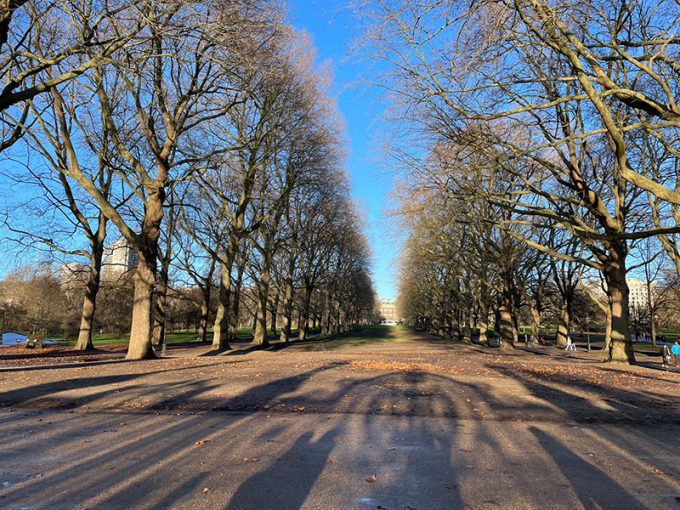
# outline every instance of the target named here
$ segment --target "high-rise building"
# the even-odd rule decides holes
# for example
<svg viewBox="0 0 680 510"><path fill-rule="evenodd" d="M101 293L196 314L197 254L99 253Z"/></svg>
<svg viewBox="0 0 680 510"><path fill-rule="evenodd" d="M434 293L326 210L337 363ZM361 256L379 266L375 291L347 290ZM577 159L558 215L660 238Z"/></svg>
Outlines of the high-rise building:
<svg viewBox="0 0 680 510"><path fill-rule="evenodd" d="M118 276L132 270L137 266L138 258L136 253L125 239L121 239L104 248L103 261L103 271L106 276Z"/></svg>

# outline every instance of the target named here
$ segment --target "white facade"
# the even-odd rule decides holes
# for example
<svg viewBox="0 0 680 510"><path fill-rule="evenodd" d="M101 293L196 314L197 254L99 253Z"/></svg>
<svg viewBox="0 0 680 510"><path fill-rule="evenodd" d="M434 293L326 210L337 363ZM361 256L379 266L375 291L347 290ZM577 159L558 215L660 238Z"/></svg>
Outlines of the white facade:
<svg viewBox="0 0 680 510"><path fill-rule="evenodd" d="M125 239L120 239L104 249L103 259L102 263L104 272L106 276L117 276L132 270L137 266L138 259L136 254Z"/></svg>
<svg viewBox="0 0 680 510"><path fill-rule="evenodd" d="M647 310L649 306L649 301L646 284L643 280L632 278L634 279L627 279L627 283L629 288L629 307L642 310ZM652 301L653 299L656 287L656 283L650 282Z"/></svg>
<svg viewBox="0 0 680 510"><path fill-rule="evenodd" d="M380 314L382 318L386 321L396 323L397 317L396 303L390 300L386 299L382 299L380 302Z"/></svg>
<svg viewBox="0 0 680 510"><path fill-rule="evenodd" d="M646 285L645 281L635 278L630 278L626 280L629 288L629 309L647 310L649 305ZM604 283L596 279L592 279L585 282L586 288L601 300L605 300L605 295L603 289ZM656 290L656 283L651 281L651 295L653 301Z"/></svg>

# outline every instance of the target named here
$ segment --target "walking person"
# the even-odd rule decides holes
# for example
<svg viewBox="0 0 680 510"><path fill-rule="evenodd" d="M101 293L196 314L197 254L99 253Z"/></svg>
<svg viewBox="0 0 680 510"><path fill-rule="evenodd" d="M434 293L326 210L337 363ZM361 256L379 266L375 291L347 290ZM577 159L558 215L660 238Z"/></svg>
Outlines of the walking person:
<svg viewBox="0 0 680 510"><path fill-rule="evenodd" d="M680 341L676 340L674 344L671 349L671 353L672 353L674 360L674 365L678 366L679 364L680 366Z"/></svg>
<svg viewBox="0 0 680 510"><path fill-rule="evenodd" d="M663 369L667 369L669 365L671 357L671 352L667 345L663 345L661 348L661 352L660 353L662 357L662 367Z"/></svg>

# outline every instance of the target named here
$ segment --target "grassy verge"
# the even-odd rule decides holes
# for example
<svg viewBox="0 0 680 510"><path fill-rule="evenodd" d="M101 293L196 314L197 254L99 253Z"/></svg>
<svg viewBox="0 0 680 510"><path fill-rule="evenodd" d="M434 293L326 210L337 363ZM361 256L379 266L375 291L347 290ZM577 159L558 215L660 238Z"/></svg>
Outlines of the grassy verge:
<svg viewBox="0 0 680 510"><path fill-rule="evenodd" d="M93 335L93 342L95 346L116 345L127 345L129 342L129 334L120 335L112 334ZM168 344L197 342L197 332L192 330L190 331L180 331L166 334L166 340ZM252 337L252 333L250 328L243 328L238 331L237 338L238 341L249 341ZM75 345L77 339L69 339L51 338L63 342L67 345ZM211 340L211 331L207 339Z"/></svg>

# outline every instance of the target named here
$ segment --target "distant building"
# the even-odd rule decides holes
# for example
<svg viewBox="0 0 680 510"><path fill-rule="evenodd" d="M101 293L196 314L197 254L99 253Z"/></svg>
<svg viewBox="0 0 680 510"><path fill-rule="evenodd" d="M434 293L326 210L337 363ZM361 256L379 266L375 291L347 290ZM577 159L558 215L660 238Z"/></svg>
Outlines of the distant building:
<svg viewBox="0 0 680 510"><path fill-rule="evenodd" d="M636 309L645 310L649 308L649 298L647 292L647 283L639 279L631 278L633 279L627 279L627 283L629 288L629 307L632 309ZM652 299L653 299L656 289L656 282L651 282L650 287Z"/></svg>
<svg viewBox="0 0 680 510"><path fill-rule="evenodd" d="M62 287L69 287L81 284L86 281L89 274L89 266L81 263L66 263L61 265L59 275L60 283Z"/></svg>
<svg viewBox="0 0 680 510"><path fill-rule="evenodd" d="M128 272L136 268L138 261L137 255L128 242L124 239L120 239L104 249L103 260L103 272L105 277L116 277Z"/></svg>
<svg viewBox="0 0 680 510"><path fill-rule="evenodd" d="M630 278L626 280L629 290L629 309L647 310L649 306L649 302L647 292L646 282L636 278ZM588 290L601 300L605 300L605 291L606 285L601 281L597 279L590 279L584 283ZM652 299L653 299L656 292L656 282L650 282Z"/></svg>
<svg viewBox="0 0 680 510"><path fill-rule="evenodd" d="M380 315L382 319L386 321L397 322L397 311L395 302L387 299L382 299L380 302Z"/></svg>

